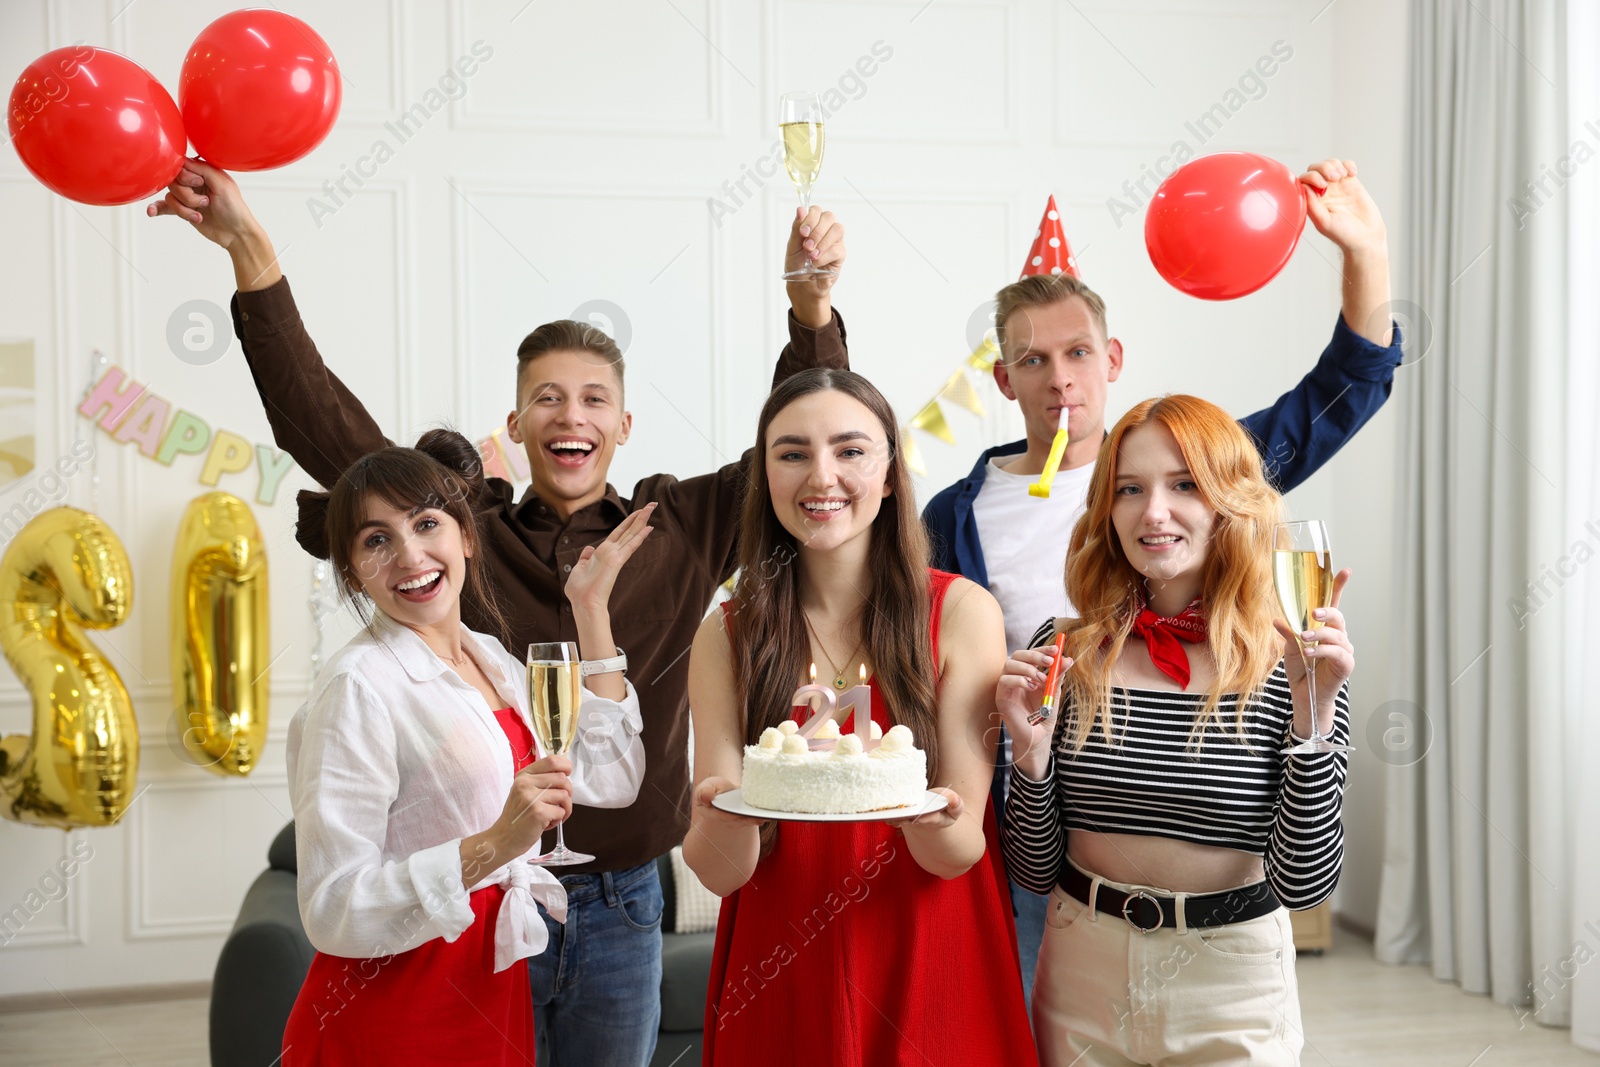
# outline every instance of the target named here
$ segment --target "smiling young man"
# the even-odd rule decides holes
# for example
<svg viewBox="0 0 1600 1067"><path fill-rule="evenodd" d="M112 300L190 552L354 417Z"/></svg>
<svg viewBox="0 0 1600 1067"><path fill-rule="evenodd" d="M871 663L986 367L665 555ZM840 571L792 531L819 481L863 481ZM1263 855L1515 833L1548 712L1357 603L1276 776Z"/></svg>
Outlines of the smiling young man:
<svg viewBox="0 0 1600 1067"><path fill-rule="evenodd" d="M666 474L644 478L625 499L606 480L613 455L628 439L633 423L624 403L622 354L606 334L585 324L564 320L541 325L521 343L508 433L527 453L533 485L517 499L509 482L489 477L472 505L483 528L482 564L507 616L515 654L532 642L578 639L564 584L586 547L596 546L632 513L654 502L653 535L628 564L610 598L613 629L641 702L646 768L637 803L623 810L576 807L566 829L573 845L598 857L594 863L559 870L570 900L566 926L547 919L551 948L529 961L541 1065L645 1064L654 1048L660 1010L662 894L653 861L683 840L689 815L687 652L716 589L735 569L738 519L749 456L709 474L682 480ZM323 360L301 320L270 243L227 174L192 159L150 213L178 215L230 253L235 273L234 324L278 444L323 485L332 485L351 462L389 444L375 420ZM845 327L830 305L834 274L789 284L789 341L778 361L773 384L806 367L847 367ZM840 267L845 259L842 225L814 207L791 227L785 262ZM486 629L472 602L462 605L467 626Z"/></svg>
<svg viewBox="0 0 1600 1067"><path fill-rule="evenodd" d="M1108 333L1104 301L1077 278L1060 274L1026 277L997 293L996 322L1002 353L993 370L999 390L1022 409L1026 438L985 451L968 476L937 494L924 510L936 567L961 574L987 587L1003 607L1009 651L1026 647L1041 619L1075 615L1063 585L1068 539L1084 508L1094 463L1104 436L1107 392L1125 365L1122 344ZM1307 209L1315 228L1339 247L1343 256L1342 307L1330 342L1311 371L1271 406L1239 420L1259 447L1269 481L1282 493L1305 481L1343 446L1386 401L1402 356L1399 332L1391 320L1386 231L1380 212L1356 176L1354 162L1330 159L1314 164L1300 179L1312 190ZM1031 998L1033 967L1043 935L1045 899L1012 884L1025 986ZM1041 474L1056 431L1066 424L1070 440L1047 500L1029 496L1028 487ZM1010 744L1003 736L992 801L1002 811Z"/></svg>

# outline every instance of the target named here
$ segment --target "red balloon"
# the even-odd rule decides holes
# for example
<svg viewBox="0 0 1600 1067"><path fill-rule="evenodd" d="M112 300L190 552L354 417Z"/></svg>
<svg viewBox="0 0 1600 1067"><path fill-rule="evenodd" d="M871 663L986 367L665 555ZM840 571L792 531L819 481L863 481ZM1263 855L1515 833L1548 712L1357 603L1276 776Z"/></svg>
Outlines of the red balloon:
<svg viewBox="0 0 1600 1067"><path fill-rule="evenodd" d="M1145 218L1145 241L1153 266L1170 284L1189 295L1210 300L1234 299L1256 291L1277 275L1292 255L1305 224L1307 212L1304 188L1287 165L1253 153L1227 152L1200 157L1183 165L1162 183L1151 202Z"/></svg>
<svg viewBox="0 0 1600 1067"><path fill-rule="evenodd" d="M224 169L247 171L281 167L308 154L328 135L339 112L343 90L337 62L323 39L302 20L271 9L245 9L226 14L206 27L194 41L182 66L179 87L179 103L189 138L199 156Z"/></svg>
<svg viewBox="0 0 1600 1067"><path fill-rule="evenodd" d="M53 50L28 65L16 82L9 98L8 127L15 149L27 169L51 190L74 201L94 205L117 205L148 198L171 182L183 166L186 141L178 106L153 75L123 55L91 46L79 45Z"/></svg>

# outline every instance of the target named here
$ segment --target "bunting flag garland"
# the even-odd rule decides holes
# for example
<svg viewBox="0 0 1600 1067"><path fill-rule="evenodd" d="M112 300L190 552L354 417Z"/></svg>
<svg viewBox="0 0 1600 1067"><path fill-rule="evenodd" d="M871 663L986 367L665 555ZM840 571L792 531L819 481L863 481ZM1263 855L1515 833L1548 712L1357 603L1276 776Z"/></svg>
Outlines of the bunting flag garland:
<svg viewBox="0 0 1600 1067"><path fill-rule="evenodd" d="M950 377L939 394L939 399L947 400L982 418L986 413L979 396L967 377L964 368L958 368Z"/></svg>
<svg viewBox="0 0 1600 1067"><path fill-rule="evenodd" d="M993 339L987 338L967 357L967 366L981 372L989 372L1000 355L999 347Z"/></svg>
<svg viewBox="0 0 1600 1067"><path fill-rule="evenodd" d="M956 444L955 439L936 397L926 404L910 421L910 426L927 432L951 445Z"/></svg>
<svg viewBox="0 0 1600 1067"><path fill-rule="evenodd" d="M926 466L915 438L909 427L903 427L901 433L901 450L908 468L914 473L925 477L928 473Z"/></svg>

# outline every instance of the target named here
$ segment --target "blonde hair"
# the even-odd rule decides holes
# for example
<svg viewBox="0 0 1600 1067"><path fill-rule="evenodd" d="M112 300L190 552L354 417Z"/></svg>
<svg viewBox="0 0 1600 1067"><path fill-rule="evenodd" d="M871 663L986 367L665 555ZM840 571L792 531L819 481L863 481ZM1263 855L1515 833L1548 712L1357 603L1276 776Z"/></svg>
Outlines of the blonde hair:
<svg viewBox="0 0 1600 1067"><path fill-rule="evenodd" d="M1072 530L1065 576L1067 595L1081 617L1057 625L1068 635L1064 653L1074 659L1065 688L1074 748L1081 748L1098 723L1108 743L1113 740L1110 675L1129 637L1143 578L1126 557L1112 519L1120 446L1129 431L1154 423L1172 432L1202 498L1217 514L1202 572L1203 609L1208 623L1207 645L1216 663L1216 680L1196 718L1190 741L1198 744L1209 724L1217 719L1223 694L1237 693L1235 728L1242 738L1245 706L1276 668L1282 647L1272 623L1276 613L1271 557L1273 526L1282 519L1281 499L1265 479L1258 449L1237 422L1215 405L1190 395L1172 395L1146 400L1125 414L1103 440L1089 490L1086 511Z"/></svg>
<svg viewBox="0 0 1600 1067"><path fill-rule="evenodd" d="M997 291L995 318L997 336L1005 359L1009 360L1015 358L1009 350L1006 325L1011 315L1022 308L1047 306L1076 297L1082 299L1101 330L1102 338L1108 337L1105 303L1101 297L1074 275L1062 274L1027 276Z"/></svg>

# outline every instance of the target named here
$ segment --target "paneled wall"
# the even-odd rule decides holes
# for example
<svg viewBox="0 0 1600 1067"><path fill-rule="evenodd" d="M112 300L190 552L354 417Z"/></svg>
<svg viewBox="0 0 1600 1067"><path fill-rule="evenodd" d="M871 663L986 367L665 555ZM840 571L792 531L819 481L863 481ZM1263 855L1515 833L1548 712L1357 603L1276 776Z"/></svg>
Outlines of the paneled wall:
<svg viewBox="0 0 1600 1067"><path fill-rule="evenodd" d="M785 333L779 256L797 198L772 160L778 93L805 87L838 92L817 198L846 221L850 258L835 301L848 322L853 360L908 418L962 361L986 299L1017 272L1048 194L1055 193L1085 278L1105 296L1129 366L1112 393L1110 417L1154 392L1197 391L1242 414L1268 403L1310 367L1335 321L1338 254L1312 232L1282 276L1255 296L1217 306L1187 299L1158 280L1142 249L1142 206L1179 141L1192 152L1248 147L1300 166L1334 152L1336 12L1275 0L1050 3L1045 0L600 0L576 5L537 0L284 0L328 40L346 75L344 110L334 134L309 157L284 170L240 176L249 202L274 239L308 325L329 362L399 442L444 420L477 437L496 429L511 406L515 343L535 324L589 308L628 336L628 400L636 425L614 468L620 491L657 469L689 476L735 458L752 443L754 419ZM9 152L0 154L0 337L35 341L36 425L42 468L84 436L98 445L93 469L69 478L58 500L94 510L111 522L135 561L135 616L99 639L133 694L144 739L139 798L118 828L70 834L0 823L0 908L43 899L0 952L0 994L204 979L272 835L290 817L281 744L311 675L310 564L293 543L293 492L310 481L295 470L271 507L254 505L268 540L272 575L273 723L267 760L249 779L222 779L186 763L171 724L166 585L178 515L200 487L198 456L160 466L75 416L97 350L178 406L257 443L271 438L235 340L220 360L197 367L168 348L169 318L193 299L225 309L234 284L225 254L173 219L148 220L139 208L83 208L47 194ZM0 11L0 72L9 75L46 50L82 40L128 53L174 88L188 42L229 0L9 0ZM965 473L982 447L1020 436L1020 418L983 382L984 418L950 408L956 448L923 436L923 497ZM1359 525L1325 473L1296 494L1295 511L1330 518L1343 544L1377 546L1384 535ZM27 695L0 671L0 729L28 729ZM0 490L0 514L40 489L36 476ZM71 855L86 856L60 894L49 872ZM250 499L255 475L226 475L219 486ZM328 622L327 651L352 631L347 617Z"/></svg>

